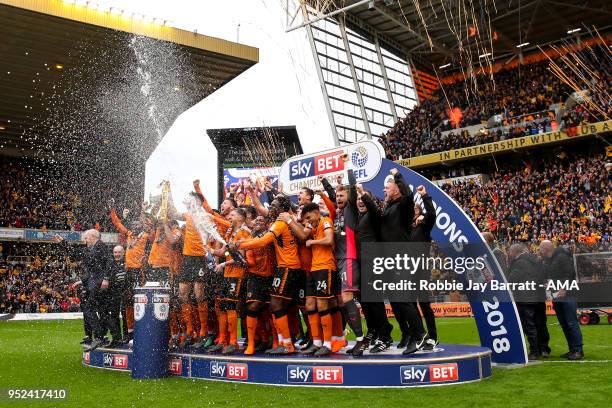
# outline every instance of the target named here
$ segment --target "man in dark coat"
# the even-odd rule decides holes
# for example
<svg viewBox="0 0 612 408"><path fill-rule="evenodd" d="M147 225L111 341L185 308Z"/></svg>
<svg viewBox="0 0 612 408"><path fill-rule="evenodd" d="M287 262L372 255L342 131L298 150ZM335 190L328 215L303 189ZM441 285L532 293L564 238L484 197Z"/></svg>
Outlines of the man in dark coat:
<svg viewBox="0 0 612 408"><path fill-rule="evenodd" d="M583 341L580 326L577 317L577 302L574 294L563 289L553 293L553 308L566 338L568 345L569 351L560 356L569 360L580 360L584 358L583 347ZM543 261L545 278L555 281L567 281L572 282L576 280L576 276L572 254L567 248L561 246L555 247L551 241L546 240L541 242L539 251Z"/></svg>
<svg viewBox="0 0 612 408"><path fill-rule="evenodd" d="M535 360L541 357L541 351L540 346L542 343L541 338L545 338L548 335L537 329L542 329L536 323L537 304L543 300L545 296L543 289L538 286L543 283L542 270L541 265L537 257L529 252L524 244L518 242L510 247L508 256L509 264L508 270L506 275L508 282L518 284L522 283L535 282L537 290L529 290L519 289L513 290L513 294L517 307L521 321L522 326L530 347L529 360Z"/></svg>
<svg viewBox="0 0 612 408"><path fill-rule="evenodd" d="M102 320L100 316L104 314L104 302L109 288L112 257L109 249L101 240L100 232L94 229L90 229L83 234L83 238L86 244L87 248L84 252L83 266L84 270L88 277L87 286L87 290L89 294L89 306L83 312L87 317L91 327L94 338L91 343L86 349L89 351L96 349L103 344L103 338L105 330Z"/></svg>
<svg viewBox="0 0 612 408"><path fill-rule="evenodd" d="M394 167L391 171L393 178L387 181L384 188L385 207L380 217L380 237L382 242L410 242L414 215L414 205L413 194L399 171ZM402 332L402 339L401 346L407 343L403 354L411 354L424 347L427 337L420 315L416 309L413 302L396 301L391 303L394 314Z"/></svg>

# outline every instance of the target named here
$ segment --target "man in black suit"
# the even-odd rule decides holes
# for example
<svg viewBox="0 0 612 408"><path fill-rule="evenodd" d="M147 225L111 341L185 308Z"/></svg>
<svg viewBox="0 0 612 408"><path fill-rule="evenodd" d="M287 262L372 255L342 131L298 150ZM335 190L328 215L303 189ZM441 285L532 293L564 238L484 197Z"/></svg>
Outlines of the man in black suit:
<svg viewBox="0 0 612 408"><path fill-rule="evenodd" d="M83 311L85 317L91 326L92 332L94 338L87 349L89 351L96 349L103 344L103 340L105 329L101 317L104 313L104 305L110 283L109 274L112 268L112 258L110 250L101 240L100 232L94 229L90 229L83 234L83 238L86 244L87 248L84 252L83 264L84 272L88 275L87 285L87 289L89 296L88 306Z"/></svg>

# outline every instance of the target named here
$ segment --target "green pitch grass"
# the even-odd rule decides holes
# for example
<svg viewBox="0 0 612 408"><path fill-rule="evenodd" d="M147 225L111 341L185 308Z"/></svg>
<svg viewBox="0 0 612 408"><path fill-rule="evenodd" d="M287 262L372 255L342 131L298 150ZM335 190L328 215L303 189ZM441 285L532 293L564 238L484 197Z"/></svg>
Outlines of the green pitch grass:
<svg viewBox="0 0 612 408"><path fill-rule="evenodd" d="M68 399L64 402L26 402L0 401L0 406L13 407L26 406L93 407L198 407L206 405L258 407L268 406L297 408L302 407L318 408L347 406L356 407L406 406L453 407L459 406L480 407L557 407L579 406L598 407L609 406L612 393L612 325L583 326L586 361L579 363L562 362L557 356L547 362L518 369L494 369L492 378L476 383L440 387L397 389L325 389L264 386L171 378L149 381L132 380L129 374L86 367L81 364L82 352L78 343L82 337L81 321L37 321L33 322L0 322L0 388L62 388L68 390ZM479 344L474 320L465 318L438 319L440 337L446 342L469 344ZM565 339L554 317L549 319L553 357L566 351Z"/></svg>

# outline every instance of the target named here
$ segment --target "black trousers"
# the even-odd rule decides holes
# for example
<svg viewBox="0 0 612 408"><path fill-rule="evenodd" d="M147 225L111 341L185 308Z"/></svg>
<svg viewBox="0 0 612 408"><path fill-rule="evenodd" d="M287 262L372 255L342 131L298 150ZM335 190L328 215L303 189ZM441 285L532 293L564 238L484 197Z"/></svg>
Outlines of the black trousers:
<svg viewBox="0 0 612 408"><path fill-rule="evenodd" d="M103 324L105 334L107 329L111 332L112 339L118 341L122 339L120 327L119 315L120 313L122 292L116 288L111 288L102 292L99 312L101 321Z"/></svg>
<svg viewBox="0 0 612 408"><path fill-rule="evenodd" d="M437 331L434 311L431 307L431 302L418 300L418 305L420 308L421 313L425 321L427 327L427 331L430 338L437 340ZM414 303L415 309L417 306L417 302Z"/></svg>
<svg viewBox="0 0 612 408"><path fill-rule="evenodd" d="M119 289L121 293L121 306L119 307L119 311L121 314L121 332L125 340L128 337L129 333L128 334L127 320L126 316L127 312L126 310L128 306L134 306L134 289L139 277L132 273L129 269L126 276L126 280Z"/></svg>
<svg viewBox="0 0 612 408"><path fill-rule="evenodd" d="M519 314L524 333L527 338L531 354L540 355L541 353L539 345L538 333L536 325L536 303L517 303L517 307Z"/></svg>
<svg viewBox="0 0 612 408"><path fill-rule="evenodd" d="M550 336L547 326L546 306L545 302L540 302L536 304L535 313L535 321L538 340L539 352L546 352L550 354L551 350L549 346Z"/></svg>
<svg viewBox="0 0 612 408"><path fill-rule="evenodd" d="M386 308L384 302L360 302L365 319L368 331L373 333L377 338L382 339L390 338L393 327L389 322L386 313Z"/></svg>
<svg viewBox="0 0 612 408"><path fill-rule="evenodd" d="M82 305L82 309L86 326L91 330L92 336L98 339L102 339L106 331L103 324L101 317L103 309L105 291L98 289L89 291L86 302Z"/></svg>
<svg viewBox="0 0 612 408"><path fill-rule="evenodd" d="M90 318L89 314L85 312L87 308L90 307L89 303L89 295L86 291L82 291L79 296L81 313L83 313L83 325L85 336L92 338L93 336L93 332L89 318Z"/></svg>
<svg viewBox="0 0 612 408"><path fill-rule="evenodd" d="M402 336L407 336L415 338L423 336L425 332L420 314L415 306L413 302L390 302L396 319L402 332Z"/></svg>

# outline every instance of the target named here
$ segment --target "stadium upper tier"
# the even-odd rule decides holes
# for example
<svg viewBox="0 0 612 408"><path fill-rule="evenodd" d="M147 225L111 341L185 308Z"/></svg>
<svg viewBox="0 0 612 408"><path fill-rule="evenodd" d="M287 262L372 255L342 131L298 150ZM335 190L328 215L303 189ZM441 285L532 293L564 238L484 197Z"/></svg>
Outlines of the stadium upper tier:
<svg viewBox="0 0 612 408"><path fill-rule="evenodd" d="M181 96L180 103L168 99L166 108L160 112L159 132L164 133L178 115L258 62L259 58L258 48L171 27L164 20L102 7L93 2L69 2L58 0L41 1L33 0L0 0L0 35L2 39L0 65L0 124L1 146L4 154L27 154L31 151L51 150L49 139L58 131L49 125L49 117L72 102L81 106L96 105L102 97L96 90L117 91L109 87L109 81L132 81L125 75L135 60L150 58L153 54L139 56L133 42L134 37L146 43L146 51L161 49L160 54L165 54L165 68L173 70L175 81L167 84L170 90ZM150 153L156 145L155 140L140 147ZM181 58L177 66L169 66L175 54ZM50 97L62 98L62 106L57 106ZM86 87L87 95L81 92ZM144 133L159 133L152 130Z"/></svg>
<svg viewBox="0 0 612 408"><path fill-rule="evenodd" d="M549 60L501 70L494 74L494 81L487 75L478 76L475 84L470 85L469 81L457 81L449 85L441 85L431 97L423 102L380 138L389 158L397 160L487 143L507 140L524 136L542 134L576 126L583 123L599 122L609 119L612 114L612 101L608 95L590 91L590 97L602 112L595 111L581 104L570 105L566 103L574 91L549 70ZM595 53L602 61L593 73L593 77L602 89L609 90L612 86L612 73L609 57L603 54L610 52L602 46L598 46ZM555 60L565 69L563 61Z"/></svg>

